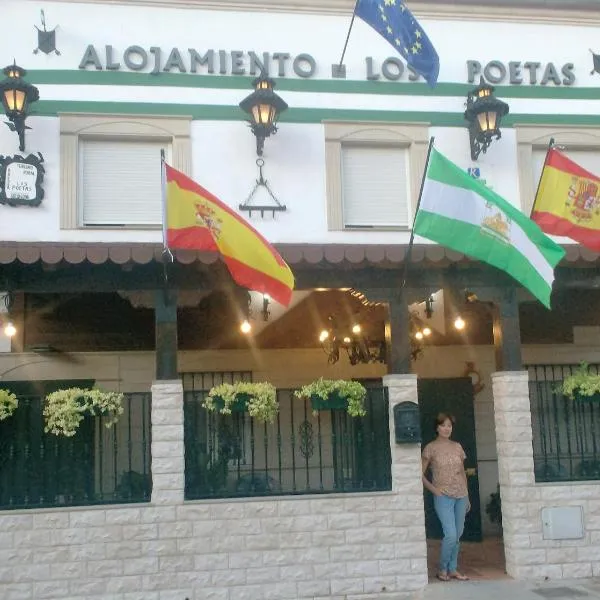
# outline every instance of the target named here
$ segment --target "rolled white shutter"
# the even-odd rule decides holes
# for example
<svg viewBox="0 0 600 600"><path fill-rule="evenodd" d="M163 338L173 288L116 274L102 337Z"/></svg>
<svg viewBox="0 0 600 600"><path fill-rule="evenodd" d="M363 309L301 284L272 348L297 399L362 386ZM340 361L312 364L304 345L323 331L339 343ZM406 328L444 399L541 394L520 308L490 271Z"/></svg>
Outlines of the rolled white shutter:
<svg viewBox="0 0 600 600"><path fill-rule="evenodd" d="M160 160L161 149L167 150L167 142L146 141L111 140L81 139L80 144L80 172L78 196L81 208L82 224L89 226L116 226L120 225L143 226L161 225L162 221L161 167Z"/></svg>
<svg viewBox="0 0 600 600"><path fill-rule="evenodd" d="M388 146L376 147L353 145L342 145L342 186L344 227L408 227L409 216L408 149Z"/></svg>

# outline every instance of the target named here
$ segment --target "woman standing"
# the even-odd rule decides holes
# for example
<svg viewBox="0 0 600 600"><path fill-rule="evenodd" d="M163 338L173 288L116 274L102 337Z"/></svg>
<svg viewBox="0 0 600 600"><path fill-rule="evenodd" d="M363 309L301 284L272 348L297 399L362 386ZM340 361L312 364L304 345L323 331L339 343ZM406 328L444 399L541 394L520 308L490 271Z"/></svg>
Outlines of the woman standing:
<svg viewBox="0 0 600 600"><path fill-rule="evenodd" d="M469 578L458 571L458 557L461 537L463 532L466 514L470 509L466 476L464 468L465 452L460 444L450 439L455 421L454 416L441 412L436 419L437 438L425 447L422 454L423 484L434 496L434 508L443 528L443 538L441 548L439 570L437 576L441 581L449 581L450 579L465 580ZM431 466L433 482L427 480L426 473Z"/></svg>

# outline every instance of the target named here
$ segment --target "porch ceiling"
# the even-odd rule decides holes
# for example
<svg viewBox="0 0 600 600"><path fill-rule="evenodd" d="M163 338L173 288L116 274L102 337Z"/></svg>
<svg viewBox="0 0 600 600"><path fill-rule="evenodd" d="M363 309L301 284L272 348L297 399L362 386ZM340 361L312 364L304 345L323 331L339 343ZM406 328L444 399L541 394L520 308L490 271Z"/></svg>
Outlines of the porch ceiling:
<svg viewBox="0 0 600 600"><path fill-rule="evenodd" d="M133 263L144 264L161 260L162 248L161 244L97 243L88 244L78 243L35 243L8 242L0 244L0 264L9 264L17 261L23 264L32 264L38 262L53 265L64 261L70 264L88 262L92 264L102 264L108 262L119 264ZM290 265L328 265L363 266L368 263L392 267L402 263L407 256L408 245L312 244L275 244L276 248ZM410 262L426 262L441 266L451 263L466 262L473 262L463 254L435 245L414 245ZM196 262L208 265L220 260L217 253L177 250L172 252L179 264L190 264ZM600 258L600 254L579 246L569 245L563 264L584 263L594 263Z"/></svg>

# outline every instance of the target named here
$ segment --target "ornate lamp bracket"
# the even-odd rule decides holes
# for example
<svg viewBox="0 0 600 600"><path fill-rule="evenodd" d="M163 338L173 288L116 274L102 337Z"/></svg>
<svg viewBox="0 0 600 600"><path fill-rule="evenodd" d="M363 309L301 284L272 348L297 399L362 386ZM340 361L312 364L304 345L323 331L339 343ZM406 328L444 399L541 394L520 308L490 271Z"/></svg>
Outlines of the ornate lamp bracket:
<svg viewBox="0 0 600 600"><path fill-rule="evenodd" d="M287 210L285 205L282 205L274 194L269 185L267 180L264 179L263 173L264 159L258 158L256 161L259 171L259 177L256 181L255 185L250 194L247 198L244 203L239 205L239 210L249 212L249 216L252 217L252 212L260 212L262 218L265 212L270 212L273 218L276 212L283 212ZM267 193L274 203L271 204L255 205L251 203L257 192L261 187L266 189Z"/></svg>

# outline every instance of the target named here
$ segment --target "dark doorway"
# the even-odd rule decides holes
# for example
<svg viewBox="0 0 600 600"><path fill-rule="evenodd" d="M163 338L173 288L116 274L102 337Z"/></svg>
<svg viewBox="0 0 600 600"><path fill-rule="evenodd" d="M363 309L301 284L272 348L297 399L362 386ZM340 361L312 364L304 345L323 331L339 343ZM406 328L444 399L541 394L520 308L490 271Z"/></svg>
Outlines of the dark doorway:
<svg viewBox="0 0 600 600"><path fill-rule="evenodd" d="M421 421L423 447L435 438L435 417L440 412L452 413L456 418L452 439L460 443L464 449L467 457L465 463L471 508L466 519L463 540L478 542L482 540L482 533L476 446L473 384L470 378L455 378L451 379L418 379L418 392ZM424 491L426 534L428 539L441 539L442 535L441 527L433 507L433 496L429 491Z"/></svg>

